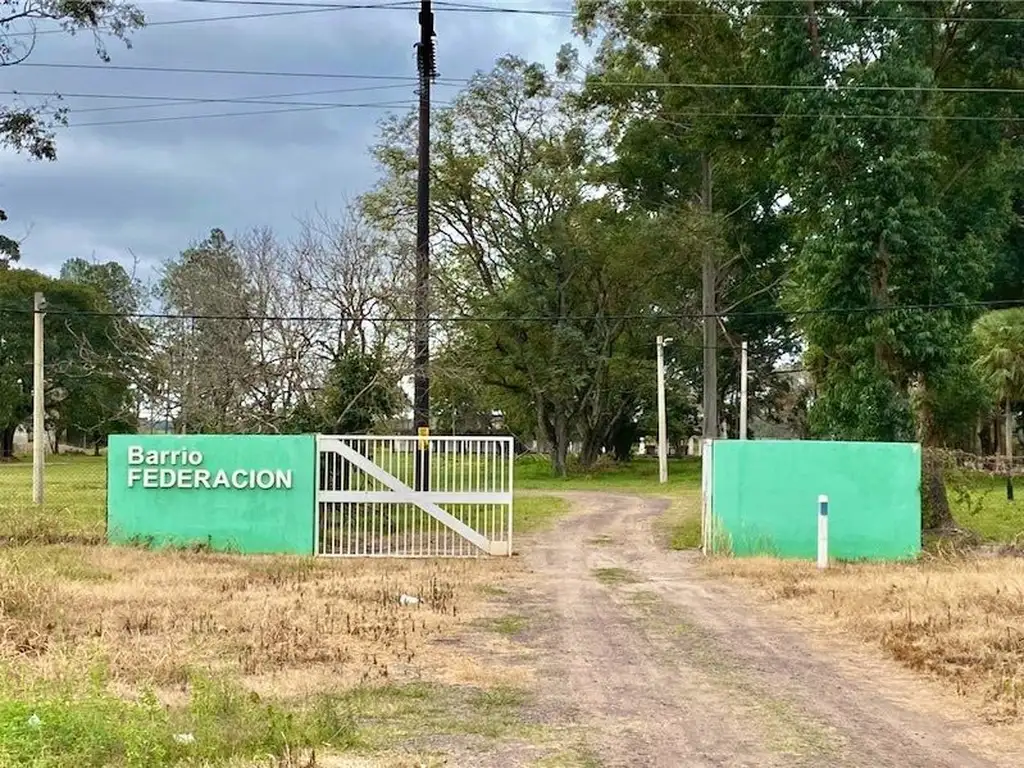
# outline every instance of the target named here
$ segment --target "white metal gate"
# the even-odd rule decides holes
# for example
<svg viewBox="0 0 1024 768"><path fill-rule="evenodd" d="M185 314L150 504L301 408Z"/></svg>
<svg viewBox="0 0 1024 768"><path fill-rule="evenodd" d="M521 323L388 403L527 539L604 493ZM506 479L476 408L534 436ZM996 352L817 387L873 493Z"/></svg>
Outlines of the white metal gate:
<svg viewBox="0 0 1024 768"><path fill-rule="evenodd" d="M505 437L318 436L316 553L323 556L447 557L512 554L513 440ZM419 447L426 460L416 458Z"/></svg>

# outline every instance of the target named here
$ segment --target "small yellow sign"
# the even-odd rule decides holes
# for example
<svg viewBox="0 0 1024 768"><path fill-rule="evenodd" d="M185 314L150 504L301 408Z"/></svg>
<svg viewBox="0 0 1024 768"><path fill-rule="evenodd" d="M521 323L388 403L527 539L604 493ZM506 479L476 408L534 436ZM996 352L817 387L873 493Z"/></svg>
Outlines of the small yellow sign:
<svg viewBox="0 0 1024 768"><path fill-rule="evenodd" d="M421 450L425 450L428 448L429 440L429 427L418 427L419 447Z"/></svg>

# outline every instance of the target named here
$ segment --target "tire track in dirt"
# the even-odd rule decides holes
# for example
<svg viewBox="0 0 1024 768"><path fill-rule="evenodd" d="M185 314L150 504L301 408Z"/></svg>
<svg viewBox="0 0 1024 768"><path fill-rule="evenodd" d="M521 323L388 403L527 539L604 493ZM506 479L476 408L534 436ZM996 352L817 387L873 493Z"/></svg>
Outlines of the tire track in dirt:
<svg viewBox="0 0 1024 768"><path fill-rule="evenodd" d="M529 614L531 628L522 639L534 652L540 678L539 705L548 721L581 728L599 765L662 768L718 766L848 766L852 768L989 768L1000 765L958 744L962 724L913 711L880 692L867 671L857 672L811 650L798 632L764 615L730 588L701 578L692 555L662 550L651 525L667 502L611 494L566 494L576 509L551 532L534 538L524 548L524 559L531 571L515 598L515 610Z"/></svg>

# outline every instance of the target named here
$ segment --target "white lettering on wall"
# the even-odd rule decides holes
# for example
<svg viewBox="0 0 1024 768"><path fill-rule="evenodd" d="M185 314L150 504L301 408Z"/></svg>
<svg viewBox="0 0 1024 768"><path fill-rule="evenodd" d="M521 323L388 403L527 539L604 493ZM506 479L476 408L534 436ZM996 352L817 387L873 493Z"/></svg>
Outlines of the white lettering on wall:
<svg viewBox="0 0 1024 768"><path fill-rule="evenodd" d="M185 449L165 450L146 450L141 446L133 445L127 447L127 485L130 489L140 484L145 489L168 489L172 488L193 489L216 489L221 488L270 490L275 489L291 489L293 485L292 470L256 469L212 470L201 467L204 457L201 451Z"/></svg>

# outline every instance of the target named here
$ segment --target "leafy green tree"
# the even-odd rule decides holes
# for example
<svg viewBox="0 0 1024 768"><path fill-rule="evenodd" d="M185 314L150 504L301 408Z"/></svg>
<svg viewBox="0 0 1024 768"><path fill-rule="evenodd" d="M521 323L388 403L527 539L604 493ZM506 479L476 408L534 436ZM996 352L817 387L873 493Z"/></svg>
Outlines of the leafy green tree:
<svg viewBox="0 0 1024 768"><path fill-rule="evenodd" d="M795 256L789 306L798 311L808 346L807 362L816 376L817 396L809 414L813 432L822 437L870 440L920 439L927 447L948 444L959 426L978 415L969 411L976 399L955 397L955 390L970 379L970 356L965 350L975 312L963 308L980 298L995 253L1009 225L1010 180L1006 172L1006 156L1013 148L998 121L960 121L956 115L998 117L1013 107L999 95L940 90L1014 79L1015 55L992 35L1020 36L1018 31L993 32L990 25L970 20L973 10L953 3L931 4L926 8L900 2L853 8L836 3L778 3L777 16L761 28L758 68L784 91L774 156L796 220ZM935 465L925 482L933 520L942 524L950 520L943 482ZM999 4L986 4L986 12L1007 13ZM896 309L908 305L939 305L925 310ZM989 41L984 50L978 47L976 34Z"/></svg>
<svg viewBox="0 0 1024 768"><path fill-rule="evenodd" d="M640 338L645 348L654 342L660 308L673 304L673 290L702 232L685 208L653 222L643 211L632 211L601 190L594 174L602 145L591 114L578 109L565 90L542 66L505 56L491 72L479 74L437 119L432 168L432 214L435 228L436 302L447 310L481 320L443 329L443 337L459 345L467 376L504 397L503 411L518 417L530 412L534 436L549 448L555 472L566 472L570 441L579 441L581 462L586 466L596 459L626 414L634 414L637 383L645 374L634 353ZM383 223L397 210L408 210L413 200L415 159L410 120L387 124L376 152L386 176L365 202Z"/></svg>
<svg viewBox="0 0 1024 768"><path fill-rule="evenodd" d="M625 199L657 216L677 205L699 204L714 222L722 242L719 254L696 248L691 258L708 260L713 274L713 304L721 315L722 334L715 353L721 363L729 364L728 347L749 340L753 375L769 372L781 357L796 350L795 335L786 314L778 311L783 286L788 275L790 218L779 202L785 192L770 163L778 95L770 90L728 87L730 83L755 84L760 78L749 28L749 4L646 0L588 0L579 4L577 28L589 42L601 38L595 62L588 73L583 101L609 119L615 155L602 169L602 177L621 191ZM691 300L674 307L682 312L699 310L702 288L693 282L695 271L679 274L676 295ZM738 393L738 365L726 366L717 378L719 404ZM691 388L698 393L703 385L703 354L689 355L685 370ZM692 344L703 344L695 325L672 334ZM704 160L711 166L708 180L703 175ZM572 65L572 57L566 51L562 61ZM758 396L772 393L765 389L753 391Z"/></svg>
<svg viewBox="0 0 1024 768"><path fill-rule="evenodd" d="M899 3L873 7L854 18L836 4L823 4L810 12L794 2L763 34L763 70L787 87L776 154L798 224L791 306L799 310L820 390L810 416L814 430L824 436L869 439L911 439L916 428L909 394L914 387L930 390L961 377L952 370L969 364L962 351L974 314L964 310L894 311L889 307L921 304L960 305L979 299L993 251L1007 227L1008 184L1001 167L1006 144L998 129L964 127L944 115L969 107L959 95L948 98L934 88L987 73L957 26L945 30L930 7L925 20L919 9ZM919 414L926 444L943 443L945 426L927 414ZM938 55L933 41L945 31L947 43L965 59L954 65ZM989 64L987 75L996 76L1000 67Z"/></svg>
<svg viewBox="0 0 1024 768"><path fill-rule="evenodd" d="M130 34L144 25L144 15L136 5L118 0L0 0L0 68L13 67L27 60L35 50L38 42L36 24L41 21L53 22L70 35L86 31L94 36L97 54L102 60L109 61L105 40L112 37L130 45ZM56 157L55 127L66 124L67 110L46 103L38 105L14 103L0 106L0 147L27 154L32 159L54 161ZM20 242L8 236L0 235L0 270L7 268L8 263L20 259ZM0 209L0 222L7 222L7 214Z"/></svg>
<svg viewBox="0 0 1024 768"><path fill-rule="evenodd" d="M32 414L33 297L36 292L44 292L47 303L45 361L45 405L48 427L62 427L70 414L89 412L98 400L107 409L115 398L125 396L127 386L117 373L117 331L113 318L99 314L104 308L102 297L90 287L47 277L33 270L6 270L0 277L0 457L9 458L13 455L13 438L18 427L26 424Z"/></svg>
<svg viewBox="0 0 1024 768"><path fill-rule="evenodd" d="M131 315L139 313L144 300L145 290L139 280L128 273L122 265L116 262L97 263L80 258L72 258L62 264L60 271L60 279L94 288L102 298L108 311L125 315Z"/></svg>
<svg viewBox="0 0 1024 768"><path fill-rule="evenodd" d="M978 319L974 326L974 333L978 355L976 364L993 397L1002 404L1005 418L1004 437L1006 444L1012 446L1014 441L1013 411L1014 403L1024 400L1024 309L1015 308L989 312Z"/></svg>
<svg viewBox="0 0 1024 768"><path fill-rule="evenodd" d="M56 416L54 425L59 433L82 438L98 451L111 433L137 431L140 401L147 393L146 388L151 376L151 336L135 316L140 310L144 294L143 286L117 262L95 263L77 257L62 264L60 275L62 281L91 288L97 294L97 310L111 314L106 323L108 337L98 347L94 340L81 345L80 365L91 372L87 377L80 376L72 381L72 395Z"/></svg>
<svg viewBox="0 0 1024 768"><path fill-rule="evenodd" d="M382 355L365 353L353 348L346 351L334 362L324 386L319 411L323 431L335 434L367 434L376 425L400 412L404 401L394 373L385 362Z"/></svg>

